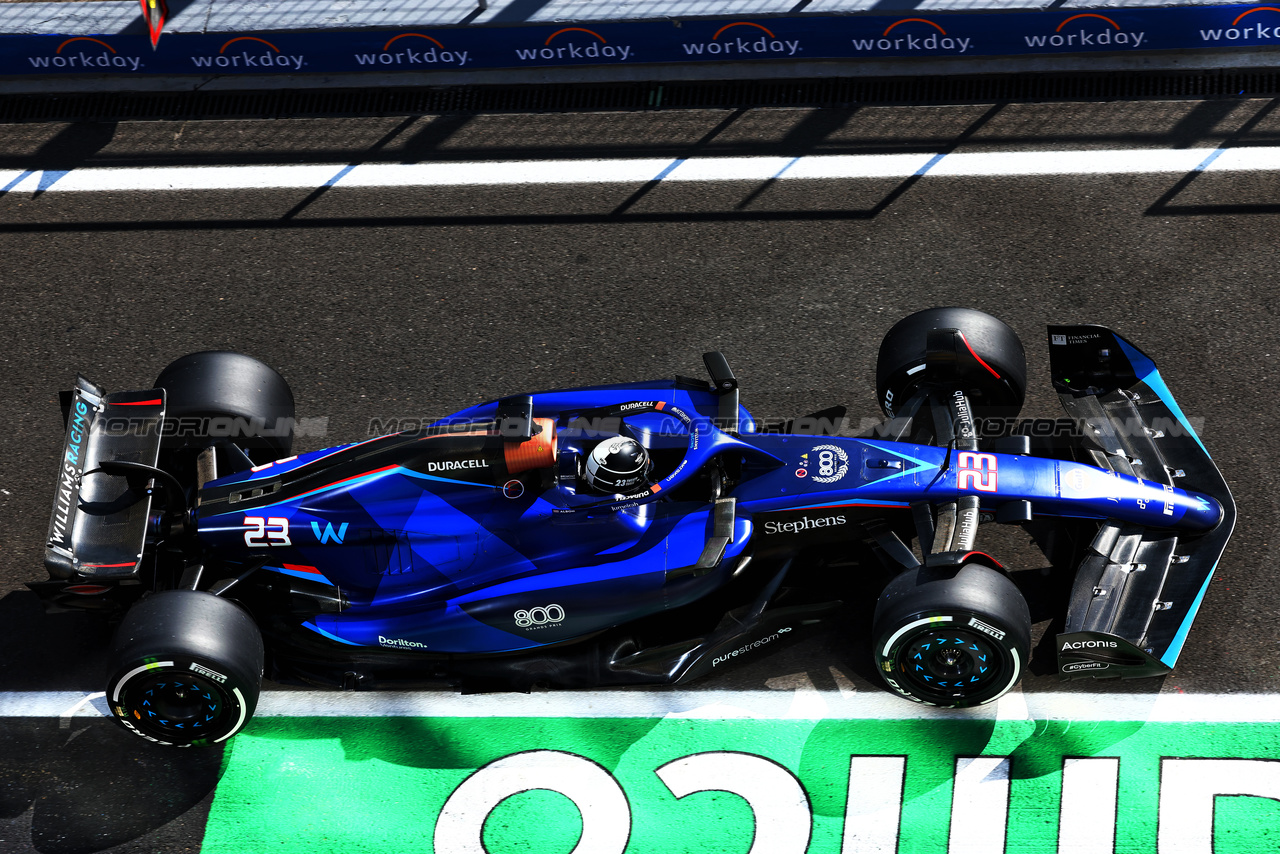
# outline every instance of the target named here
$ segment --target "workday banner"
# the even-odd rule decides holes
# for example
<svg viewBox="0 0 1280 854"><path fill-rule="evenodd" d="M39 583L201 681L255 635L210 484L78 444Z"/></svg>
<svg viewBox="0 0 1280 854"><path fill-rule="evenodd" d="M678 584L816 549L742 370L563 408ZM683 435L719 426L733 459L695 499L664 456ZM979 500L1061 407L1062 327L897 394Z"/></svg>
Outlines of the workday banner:
<svg viewBox="0 0 1280 854"><path fill-rule="evenodd" d="M1220 6L1127 9L942 13L566 23L518 27L482 26L385 30L256 32L252 33L165 33L154 52L146 35L0 35L0 75L123 74L183 75L384 72L732 62L904 58L951 58L1256 48L1280 45L1280 6L1233 4Z"/></svg>

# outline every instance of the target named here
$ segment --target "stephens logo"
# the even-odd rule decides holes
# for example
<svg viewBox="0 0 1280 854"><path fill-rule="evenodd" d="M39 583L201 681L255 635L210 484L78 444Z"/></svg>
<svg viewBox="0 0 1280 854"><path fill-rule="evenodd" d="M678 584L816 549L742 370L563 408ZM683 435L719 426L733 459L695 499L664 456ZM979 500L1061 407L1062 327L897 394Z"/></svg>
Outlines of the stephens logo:
<svg viewBox="0 0 1280 854"><path fill-rule="evenodd" d="M87 70L110 69L130 71L137 71L144 66L139 56L121 56L115 49L100 39L82 36L65 39L58 47L53 56L35 57L27 57L33 68L50 68ZM80 44L72 46L76 42L86 42L92 44Z"/></svg>
<svg viewBox="0 0 1280 854"><path fill-rule="evenodd" d="M367 66L465 66L469 58L469 52L464 50L447 50L445 45L433 37L418 33L403 33L392 38L385 44L380 53L354 54L357 64ZM395 45L400 39L421 39L427 43L408 41Z"/></svg>
<svg viewBox="0 0 1280 854"><path fill-rule="evenodd" d="M808 517L789 522L782 522L768 521L764 523L764 530L766 534L797 533L812 529L844 525L847 521L847 517L843 515L816 518Z"/></svg>
<svg viewBox="0 0 1280 854"><path fill-rule="evenodd" d="M515 48L517 58L524 61L580 59L592 60L609 59L624 61L633 56L631 45L611 45L601 36L592 30L576 27L562 28L546 38L543 47L530 49ZM567 35L572 33L584 33L597 41L585 41L581 36ZM552 42L562 35L565 36L553 47Z"/></svg>
<svg viewBox="0 0 1280 854"><path fill-rule="evenodd" d="M1108 50L1118 46L1136 48L1146 42L1146 32L1126 32L1113 18L1097 13L1082 13L1071 16L1058 25L1053 35L1023 36L1028 47L1061 47L1082 49L1100 47Z"/></svg>
<svg viewBox="0 0 1280 854"><path fill-rule="evenodd" d="M280 68L299 70L306 64L304 55L285 55L272 43L264 39L252 36L240 36L227 41L220 49L217 56L192 56L191 59L197 68L273 69ZM238 42L256 42L267 47L269 51L251 53L250 49L257 50L256 46L247 44L229 53L228 49Z"/></svg>
<svg viewBox="0 0 1280 854"><path fill-rule="evenodd" d="M764 55L792 56L803 49L799 40L786 40L778 38L772 31L762 25L750 22L735 22L720 28L709 42L681 44L687 55L728 55L752 58ZM726 31L738 27L754 27L765 35L757 38L754 33L748 32L745 36L740 33L729 34L722 42L720 38Z"/></svg>
<svg viewBox="0 0 1280 854"><path fill-rule="evenodd" d="M1200 29L1199 34L1202 41L1211 42L1244 40L1248 41L1267 40L1280 38L1280 19L1267 16L1261 19L1255 19L1246 26L1238 26L1244 18L1258 12L1280 13L1280 8L1272 7L1257 7L1248 10L1237 16L1232 22L1232 26L1225 29ZM1270 20L1271 26L1266 26L1263 22Z"/></svg>
<svg viewBox="0 0 1280 854"><path fill-rule="evenodd" d="M879 38L851 40L856 50L862 51L893 52L905 52L920 51L964 53L972 46L972 40L967 37L951 37L944 28L936 23L922 18L906 18L895 22L887 27ZM896 33L892 32L897 28L904 25L911 25ZM936 31L928 31L917 25L926 25Z"/></svg>

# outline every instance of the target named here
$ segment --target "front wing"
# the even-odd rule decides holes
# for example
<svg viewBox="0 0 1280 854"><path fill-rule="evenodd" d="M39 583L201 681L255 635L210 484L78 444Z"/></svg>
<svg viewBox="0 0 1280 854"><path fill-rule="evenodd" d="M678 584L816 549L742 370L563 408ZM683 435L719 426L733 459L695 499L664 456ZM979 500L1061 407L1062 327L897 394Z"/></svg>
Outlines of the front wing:
<svg viewBox="0 0 1280 854"><path fill-rule="evenodd" d="M1057 638L1059 674L1064 678L1153 676L1165 674L1174 666L1234 526L1236 511L1229 489L1193 427L1172 396L1151 359L1119 335L1102 326L1050 326L1051 379L1068 414L1083 431L1083 446L1093 465L1164 485L1174 485L1211 496L1223 506L1223 517L1215 529L1193 538L1164 529L1146 528L1110 518L1101 525L1076 573L1064 631Z"/></svg>

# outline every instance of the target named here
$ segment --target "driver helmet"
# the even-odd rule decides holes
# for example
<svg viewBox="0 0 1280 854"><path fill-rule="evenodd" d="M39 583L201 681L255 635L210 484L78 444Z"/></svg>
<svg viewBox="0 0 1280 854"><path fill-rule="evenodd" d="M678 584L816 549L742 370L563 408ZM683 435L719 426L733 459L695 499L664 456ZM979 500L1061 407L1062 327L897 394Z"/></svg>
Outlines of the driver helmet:
<svg viewBox="0 0 1280 854"><path fill-rule="evenodd" d="M647 451L636 439L619 434L599 442L589 455L585 465L584 478L590 489L607 494L626 494L648 487L648 475L651 463Z"/></svg>

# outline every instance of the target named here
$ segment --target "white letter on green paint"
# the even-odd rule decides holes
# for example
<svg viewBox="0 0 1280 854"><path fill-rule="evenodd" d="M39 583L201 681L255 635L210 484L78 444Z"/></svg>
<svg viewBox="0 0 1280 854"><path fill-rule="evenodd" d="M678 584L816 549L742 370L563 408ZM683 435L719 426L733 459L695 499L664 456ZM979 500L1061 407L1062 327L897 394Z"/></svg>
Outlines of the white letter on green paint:
<svg viewBox="0 0 1280 854"><path fill-rule="evenodd" d="M1158 845L1159 854L1212 854L1215 798L1219 796L1249 796L1280 800L1280 762L1260 759L1162 759L1161 764Z"/></svg>
<svg viewBox="0 0 1280 854"><path fill-rule="evenodd" d="M631 816L626 796L612 775L596 764L573 753L545 750L538 750L507 756L479 769L455 789L441 810L434 832L434 851L438 854L486 854L482 839L483 825L490 812L501 802L512 795L531 790L548 790L562 794L574 802L581 814L582 834L571 854L623 854L630 834Z"/></svg>
<svg viewBox="0 0 1280 854"><path fill-rule="evenodd" d="M1075 854L1113 854L1115 847L1119 758L1066 758L1064 762L1062 777L1062 796L1059 823L1059 851Z"/></svg>
<svg viewBox="0 0 1280 854"><path fill-rule="evenodd" d="M695 754L675 760L654 771L677 799L701 791L725 791L742 797L752 810L755 818L755 832L750 854L804 854L810 840L812 816L806 792L789 770L763 757L743 753L714 751Z"/></svg>
<svg viewBox="0 0 1280 854"><path fill-rule="evenodd" d="M961 757L956 760L948 850L949 854L990 854L1004 851L1008 809L1010 764L1007 757L985 756L981 757Z"/></svg>
<svg viewBox="0 0 1280 854"><path fill-rule="evenodd" d="M841 854L890 854L897 851L904 784L906 756L853 756L850 760L847 797Z"/></svg>

